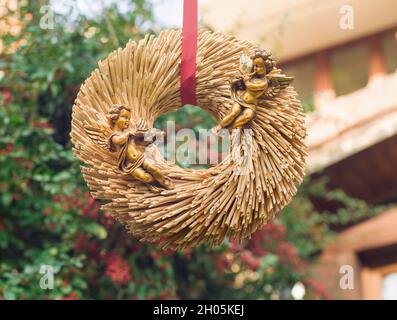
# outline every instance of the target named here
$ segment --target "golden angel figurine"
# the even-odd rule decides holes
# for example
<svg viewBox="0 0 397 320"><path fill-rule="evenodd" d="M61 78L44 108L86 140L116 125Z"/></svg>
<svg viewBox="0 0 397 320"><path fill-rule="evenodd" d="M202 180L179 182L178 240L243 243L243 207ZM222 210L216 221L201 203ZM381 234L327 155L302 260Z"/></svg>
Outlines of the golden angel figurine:
<svg viewBox="0 0 397 320"><path fill-rule="evenodd" d="M118 153L118 157L117 161L119 170L124 173L132 176L138 180L152 186L157 184L166 189L173 189L175 184L167 177L150 157L145 153L147 147L155 141L156 136L152 129L148 129L144 118L130 129L131 108L121 104L119 105L114 105L107 114L110 128L96 128L89 126L85 126L85 130L92 140L105 149L109 151Z"/></svg>
<svg viewBox="0 0 397 320"><path fill-rule="evenodd" d="M247 124L255 118L258 105L261 99L267 99L275 97L281 90L289 86L294 77L288 77L280 73L280 70L276 68L276 63L271 54L263 50L257 50L251 58L244 54L240 57L240 77L231 81L231 96L234 101L230 113L225 116L216 127L213 128L214 133L224 128L232 128L230 129L240 128Z"/></svg>

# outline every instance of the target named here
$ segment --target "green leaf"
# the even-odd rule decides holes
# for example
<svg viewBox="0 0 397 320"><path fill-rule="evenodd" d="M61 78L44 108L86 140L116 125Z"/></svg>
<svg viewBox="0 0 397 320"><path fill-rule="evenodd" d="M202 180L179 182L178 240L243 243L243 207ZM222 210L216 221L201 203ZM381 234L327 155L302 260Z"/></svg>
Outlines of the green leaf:
<svg viewBox="0 0 397 320"><path fill-rule="evenodd" d="M107 236L107 232L105 228L101 225L94 223L89 223L91 224L87 224L84 228L86 231L87 232L95 236L100 239L105 239Z"/></svg>
<svg viewBox="0 0 397 320"><path fill-rule="evenodd" d="M4 296L6 300L16 300L16 294L14 292L6 290L5 292L4 290Z"/></svg>

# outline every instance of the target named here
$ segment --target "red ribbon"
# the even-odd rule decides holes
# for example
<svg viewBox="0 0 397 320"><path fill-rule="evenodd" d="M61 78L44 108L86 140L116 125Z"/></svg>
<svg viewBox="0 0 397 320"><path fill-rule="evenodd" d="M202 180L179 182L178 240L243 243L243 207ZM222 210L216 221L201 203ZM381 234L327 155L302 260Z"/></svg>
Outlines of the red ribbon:
<svg viewBox="0 0 397 320"><path fill-rule="evenodd" d="M198 9L197 0L184 0L183 20L182 37L181 62L180 69L180 92L182 105L189 104L196 105L196 65L197 43L197 31Z"/></svg>

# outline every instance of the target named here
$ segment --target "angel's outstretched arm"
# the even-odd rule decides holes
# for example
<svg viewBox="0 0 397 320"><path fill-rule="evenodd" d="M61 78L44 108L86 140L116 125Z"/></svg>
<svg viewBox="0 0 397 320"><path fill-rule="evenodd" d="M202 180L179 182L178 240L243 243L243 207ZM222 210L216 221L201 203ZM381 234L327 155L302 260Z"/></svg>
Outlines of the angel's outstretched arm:
<svg viewBox="0 0 397 320"><path fill-rule="evenodd" d="M252 91L258 91L265 90L267 87L268 86L267 79L263 79L263 81L253 82L249 81L245 82L245 84L248 89Z"/></svg>
<svg viewBox="0 0 397 320"><path fill-rule="evenodd" d="M117 145L121 145L126 143L128 139L129 135L127 134L115 134L112 138L112 140L113 144Z"/></svg>

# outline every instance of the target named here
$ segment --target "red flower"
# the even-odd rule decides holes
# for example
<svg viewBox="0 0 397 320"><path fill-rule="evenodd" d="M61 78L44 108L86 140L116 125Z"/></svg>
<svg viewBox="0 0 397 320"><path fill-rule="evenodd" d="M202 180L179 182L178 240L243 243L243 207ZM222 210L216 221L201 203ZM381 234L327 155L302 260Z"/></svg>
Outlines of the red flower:
<svg viewBox="0 0 397 320"><path fill-rule="evenodd" d="M240 246L237 239L233 239L230 244L230 250L234 252L239 251L237 250L241 247Z"/></svg>
<svg viewBox="0 0 397 320"><path fill-rule="evenodd" d="M286 231L284 225L279 224L267 223L261 231L256 232L253 236L251 240L248 241L247 246L252 252L255 256L264 256L268 254L268 252L273 252L275 248L279 242L284 240Z"/></svg>
<svg viewBox="0 0 397 320"><path fill-rule="evenodd" d="M275 251L276 253L277 254L283 258L288 261L295 259L297 256L296 248L290 244L286 242L280 242L278 246Z"/></svg>
<svg viewBox="0 0 397 320"><path fill-rule="evenodd" d="M91 217L95 219L98 218L98 214L100 209L100 204L97 202L91 197L89 197L88 203L85 204L82 211L82 215L85 216Z"/></svg>
<svg viewBox="0 0 397 320"><path fill-rule="evenodd" d="M13 194L12 195L12 199L17 201L21 199L22 199L22 195L21 194L17 194L15 193Z"/></svg>
<svg viewBox="0 0 397 320"><path fill-rule="evenodd" d="M63 300L80 300L80 298L77 293L76 291L72 291L69 295L63 298Z"/></svg>
<svg viewBox="0 0 397 320"><path fill-rule="evenodd" d="M81 201L77 199L76 198L75 205L77 208L81 208L83 206L82 201Z"/></svg>
<svg viewBox="0 0 397 320"><path fill-rule="evenodd" d="M258 269L260 265L260 259L256 256L253 255L251 251L245 250L244 250L240 256L243 263L245 263L249 269L254 270L254 271Z"/></svg>
<svg viewBox="0 0 397 320"><path fill-rule="evenodd" d="M9 143L8 143L5 149L0 150L0 154L3 155L9 154L10 153L15 150L15 148L13 144Z"/></svg>
<svg viewBox="0 0 397 320"><path fill-rule="evenodd" d="M87 247L86 244L88 240L88 238L87 234L82 234L78 235L75 241L74 246L74 250L78 253L82 252Z"/></svg>
<svg viewBox="0 0 397 320"><path fill-rule="evenodd" d="M103 226L108 228L109 227L114 223L112 222L114 222L112 217L110 213L106 212L102 215L102 217L101 222Z"/></svg>
<svg viewBox="0 0 397 320"><path fill-rule="evenodd" d="M32 128L54 128L54 126L48 122L32 122L31 125Z"/></svg>
<svg viewBox="0 0 397 320"><path fill-rule="evenodd" d="M94 260L99 260L100 256L99 255L99 245L98 241L94 240L94 241L89 242L87 247L87 251L90 257Z"/></svg>
<svg viewBox="0 0 397 320"><path fill-rule="evenodd" d="M52 208L48 207L46 209L45 207L44 214L45 216L49 216L50 215L52 210L50 209Z"/></svg>
<svg viewBox="0 0 397 320"><path fill-rule="evenodd" d="M128 263L119 255L114 253L110 254L106 257L106 269L105 274L116 284L124 284L128 283L131 279L130 271L130 267Z"/></svg>
<svg viewBox="0 0 397 320"><path fill-rule="evenodd" d="M277 224L269 223L264 227L263 232L263 233L267 235L270 239L275 240L280 240L284 239L285 235L285 229L284 225L280 224Z"/></svg>
<svg viewBox="0 0 397 320"><path fill-rule="evenodd" d="M291 244L286 242L280 242L277 247L276 247L274 252L278 257L281 263L289 264L297 270L301 270L304 269L304 261L301 260L297 253L297 251L295 247Z"/></svg>
<svg viewBox="0 0 397 320"><path fill-rule="evenodd" d="M23 162L23 168L26 170L28 170L32 167L33 163L32 161L28 160L27 160Z"/></svg>
<svg viewBox="0 0 397 320"><path fill-rule="evenodd" d="M324 299L334 299L326 290L325 285L312 278L308 278L304 279L303 283L310 288L310 293L314 298L317 297Z"/></svg>
<svg viewBox="0 0 397 320"><path fill-rule="evenodd" d="M255 271L256 270L259 268L260 264L260 259L256 257L254 257L250 262L249 266L251 270Z"/></svg>
<svg viewBox="0 0 397 320"><path fill-rule="evenodd" d="M11 152L15 150L14 144L13 146L11 143L8 143L6 149L8 152Z"/></svg>
<svg viewBox="0 0 397 320"><path fill-rule="evenodd" d="M131 244L130 249L131 247L131 252L137 252L141 250L142 248L142 243L135 241Z"/></svg>
<svg viewBox="0 0 397 320"><path fill-rule="evenodd" d="M222 275L229 266L229 262L227 260L224 256L217 256L215 264L216 270L218 273L218 274Z"/></svg>
<svg viewBox="0 0 397 320"><path fill-rule="evenodd" d="M2 93L3 97L3 104L6 105L11 101L11 92L7 89L3 89Z"/></svg>
<svg viewBox="0 0 397 320"><path fill-rule="evenodd" d="M252 257L252 253L249 251L248 250L244 250L241 255L241 258L242 262L246 263L250 263L248 262L250 261Z"/></svg>

